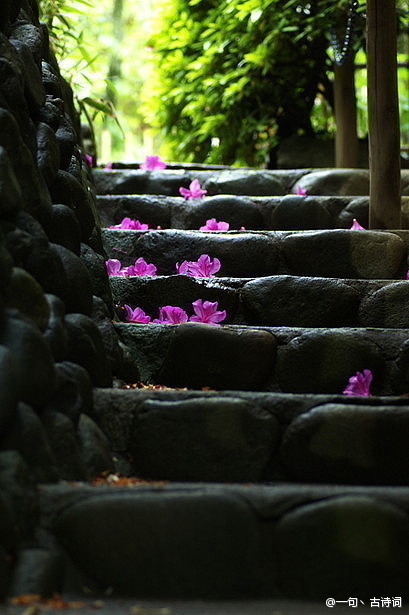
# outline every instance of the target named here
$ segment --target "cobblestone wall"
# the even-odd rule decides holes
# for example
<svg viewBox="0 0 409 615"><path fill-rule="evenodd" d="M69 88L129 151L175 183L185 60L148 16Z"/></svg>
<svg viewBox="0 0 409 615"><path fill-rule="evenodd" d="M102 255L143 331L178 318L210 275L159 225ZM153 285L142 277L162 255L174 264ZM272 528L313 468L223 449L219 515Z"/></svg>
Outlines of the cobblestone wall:
<svg viewBox="0 0 409 615"><path fill-rule="evenodd" d="M36 521L36 483L67 479L82 479L110 465L109 454L102 435L92 420L92 386L111 387L113 366L121 363L121 353L115 334L109 335L113 306L105 267L92 183L79 143L79 121L74 111L72 92L60 75L57 63L50 50L47 28L40 23L36 0L2 0L0 7L0 510L3 523L0 530L0 597L7 582L7 568L17 544L29 539ZM91 460L87 452L91 448L100 452ZM101 442L97 448L91 443L96 441Z"/></svg>

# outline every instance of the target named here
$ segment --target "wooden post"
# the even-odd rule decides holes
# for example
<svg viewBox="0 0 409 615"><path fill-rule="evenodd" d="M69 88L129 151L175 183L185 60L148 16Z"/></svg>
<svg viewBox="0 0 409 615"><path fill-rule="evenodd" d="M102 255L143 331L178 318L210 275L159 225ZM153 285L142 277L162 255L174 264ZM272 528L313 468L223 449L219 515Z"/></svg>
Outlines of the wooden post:
<svg viewBox="0 0 409 615"><path fill-rule="evenodd" d="M367 44L368 90L369 149L370 171L370 209L369 224L370 228L389 229L399 229L401 224L400 149L399 109L397 85L397 20L395 0L367 0Z"/></svg>
<svg viewBox="0 0 409 615"><path fill-rule="evenodd" d="M335 65L334 70L334 97L336 128L335 150L336 158L336 167L343 168L354 168L358 166L358 152L357 118L355 84L355 74L354 57L350 57L342 66Z"/></svg>

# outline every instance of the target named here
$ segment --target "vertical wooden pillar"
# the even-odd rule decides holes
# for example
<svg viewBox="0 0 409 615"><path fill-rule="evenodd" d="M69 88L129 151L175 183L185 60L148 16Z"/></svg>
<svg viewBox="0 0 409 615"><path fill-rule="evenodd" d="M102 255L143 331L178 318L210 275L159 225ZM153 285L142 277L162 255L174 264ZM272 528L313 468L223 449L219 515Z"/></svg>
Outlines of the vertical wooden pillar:
<svg viewBox="0 0 409 615"><path fill-rule="evenodd" d="M368 91L369 147L370 171L370 213L369 222L370 228L389 229L400 228L401 222L400 167L400 141L399 110L397 84L397 21L395 0L367 0L367 45Z"/></svg>
<svg viewBox="0 0 409 615"><path fill-rule="evenodd" d="M334 70L334 97L336 128L335 150L336 158L336 167L343 168L355 168L358 164L358 149L357 118L355 84L355 74L354 57L352 57L340 66L335 65Z"/></svg>

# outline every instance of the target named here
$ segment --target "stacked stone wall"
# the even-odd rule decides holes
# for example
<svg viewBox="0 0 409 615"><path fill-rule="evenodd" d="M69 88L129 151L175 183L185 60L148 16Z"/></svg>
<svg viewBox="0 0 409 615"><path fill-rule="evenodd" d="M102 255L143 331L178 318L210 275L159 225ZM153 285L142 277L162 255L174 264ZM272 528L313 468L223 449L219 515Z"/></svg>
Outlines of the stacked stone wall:
<svg viewBox="0 0 409 615"><path fill-rule="evenodd" d="M105 267L93 186L80 145L79 122L74 110L72 91L61 76L55 58L50 50L47 28L40 22L36 0L3 0L0 5L0 519L0 596L5 593L9 575L17 552L32 541L38 507L37 483L84 479L113 466L104 437L91 418L93 410L92 386L111 387L113 367L121 364L122 353L112 328L113 303Z"/></svg>

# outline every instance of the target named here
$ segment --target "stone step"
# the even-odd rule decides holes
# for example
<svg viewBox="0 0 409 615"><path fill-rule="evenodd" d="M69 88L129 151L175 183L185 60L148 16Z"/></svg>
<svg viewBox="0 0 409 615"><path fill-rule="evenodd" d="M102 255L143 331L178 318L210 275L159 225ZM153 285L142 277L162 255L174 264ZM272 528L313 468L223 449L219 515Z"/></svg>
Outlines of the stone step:
<svg viewBox="0 0 409 615"><path fill-rule="evenodd" d="M43 530L53 536L72 562L71 568L76 574L76 589L79 594L84 586L136 597L208 599L284 597L322 600L345 601L354 596L358 606L389 597L389 607L403 605L408 596L407 575L409 564L409 488L288 484L244 485L154 483L134 486L44 485L40 486Z"/></svg>
<svg viewBox="0 0 409 615"><path fill-rule="evenodd" d="M120 337L129 349L133 362L139 370L140 380L146 383L195 389L206 387L218 390L231 390L272 391L294 393L342 393L350 377L358 371L369 369L374 373L373 392L378 395L405 394L409 391L409 342L407 329L355 328L324 328L252 327L232 325L220 326L190 322L176 325L166 324L152 324L116 323L115 327Z"/></svg>
<svg viewBox="0 0 409 615"><path fill-rule="evenodd" d="M159 308L165 305L179 306L189 314L193 314L192 303L199 299L218 303L218 309L227 311L227 315L223 323L255 326L320 327L360 327L409 328L409 284L407 280L355 280L282 275L257 278L201 278L184 275L166 276L110 276L111 286L118 314L126 321L122 307L127 304L134 309L138 307L153 319L159 318Z"/></svg>
<svg viewBox="0 0 409 615"><path fill-rule="evenodd" d="M218 221L228 222L231 230L239 230L243 227L248 230L305 230L341 228L350 228L355 217L364 228L368 228L369 197L308 196L292 195L269 197L222 195L202 198L196 204L182 198L157 195L103 195L98 197L97 202L102 226L107 227L118 224L126 217L137 220L150 228L197 229L205 225L207 220L214 218ZM402 228L409 228L409 197L402 197Z"/></svg>
<svg viewBox="0 0 409 615"><path fill-rule="evenodd" d="M219 170L187 170L189 169L152 171L129 169L108 170L104 169L94 169L93 173L97 193L102 195L111 194L160 194L170 196L179 196L179 187L188 188L192 179L198 179L202 188L206 190L209 196L223 194L258 196L278 196L295 192L297 185L311 195L324 196L332 195L345 196L367 196L369 192L369 171L364 169L316 169L270 170L238 169L231 168ZM409 170L401 170L402 196L409 196Z"/></svg>
<svg viewBox="0 0 409 615"><path fill-rule="evenodd" d="M408 397L389 397L274 393L241 391L153 390L146 388L96 389L94 393L95 410L93 418L107 436L119 470L124 474L153 480L256 483L284 481L288 482L366 485L409 485L409 453L407 445L409 433Z"/></svg>
<svg viewBox="0 0 409 615"><path fill-rule="evenodd" d="M205 197L196 202L188 201L181 197L173 197L157 195L103 195L98 197L97 202L102 226L107 227L118 224L126 217L136 220L155 230L159 225L162 229L189 229L196 230L205 225L207 220L212 218L229 223L231 230L239 230L243 227L248 230L294 230L350 228L354 218L358 219L364 228L368 228L369 197L308 196L292 195L269 197L224 195ZM404 215L404 228L409 226L406 213L409 209L409 197L402 197L402 207Z"/></svg>
<svg viewBox="0 0 409 615"><path fill-rule="evenodd" d="M196 261L201 254L208 254L212 259L217 256L222 266L216 275L226 277L261 277L282 274L302 276L374 279L404 279L407 270L409 231L354 231L343 229L336 229L316 231L292 231L214 232L174 230L131 231L114 229L104 229L101 234L108 257L118 259L125 265L133 264L137 258L142 257L149 263L156 265L158 275L176 274L176 262Z"/></svg>

